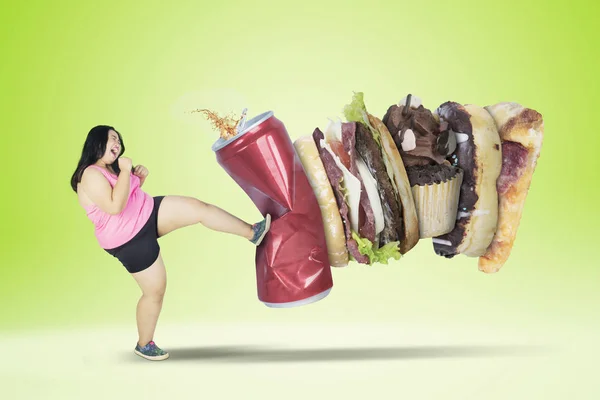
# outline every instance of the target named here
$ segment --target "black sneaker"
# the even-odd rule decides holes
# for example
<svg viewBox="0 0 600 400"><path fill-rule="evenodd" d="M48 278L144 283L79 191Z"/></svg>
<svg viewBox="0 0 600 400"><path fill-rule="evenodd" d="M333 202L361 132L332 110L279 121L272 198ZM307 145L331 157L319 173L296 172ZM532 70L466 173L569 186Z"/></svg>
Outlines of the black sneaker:
<svg viewBox="0 0 600 400"><path fill-rule="evenodd" d="M157 346L154 341L150 341L149 343L142 347L137 343L134 350L135 354L140 356L149 360L163 360L169 358L169 353L164 351Z"/></svg>
<svg viewBox="0 0 600 400"><path fill-rule="evenodd" d="M252 225L252 229L254 233L253 237L250 241L257 246L260 245L265 236L270 229L271 217L269 213L263 220Z"/></svg>

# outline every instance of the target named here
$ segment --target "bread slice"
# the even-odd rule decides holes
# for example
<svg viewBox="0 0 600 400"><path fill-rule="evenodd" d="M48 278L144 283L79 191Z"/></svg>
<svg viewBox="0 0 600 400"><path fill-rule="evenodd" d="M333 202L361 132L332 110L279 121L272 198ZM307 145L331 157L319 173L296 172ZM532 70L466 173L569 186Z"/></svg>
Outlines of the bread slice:
<svg viewBox="0 0 600 400"><path fill-rule="evenodd" d="M314 192L321 210L328 253L331 266L336 267L343 267L348 265L349 259L344 228L337 203L323 163L320 158L316 144L311 136L306 136L298 139L293 143L310 184Z"/></svg>
<svg viewBox="0 0 600 400"><path fill-rule="evenodd" d="M402 158L389 131L380 119L367 113L370 123L380 134L382 148L390 162L386 164L387 171L391 178L402 206L402 217L404 237L400 238L400 253L405 254L417 244L420 238L419 230L419 226L413 194Z"/></svg>

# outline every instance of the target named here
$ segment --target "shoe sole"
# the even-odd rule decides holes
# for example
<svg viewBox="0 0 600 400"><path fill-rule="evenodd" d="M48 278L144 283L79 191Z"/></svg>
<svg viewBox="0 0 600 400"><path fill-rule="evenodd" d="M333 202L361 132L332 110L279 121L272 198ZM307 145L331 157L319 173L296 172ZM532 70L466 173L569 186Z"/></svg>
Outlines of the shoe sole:
<svg viewBox="0 0 600 400"><path fill-rule="evenodd" d="M269 232L270 228L271 218L270 214L266 214L265 228L262 234L259 238L256 243L256 246L259 246L262 242L267 233Z"/></svg>
<svg viewBox="0 0 600 400"><path fill-rule="evenodd" d="M143 358L153 361L160 361L169 358L169 353L164 354L166 355L156 356L148 356L136 350L134 350L134 353Z"/></svg>

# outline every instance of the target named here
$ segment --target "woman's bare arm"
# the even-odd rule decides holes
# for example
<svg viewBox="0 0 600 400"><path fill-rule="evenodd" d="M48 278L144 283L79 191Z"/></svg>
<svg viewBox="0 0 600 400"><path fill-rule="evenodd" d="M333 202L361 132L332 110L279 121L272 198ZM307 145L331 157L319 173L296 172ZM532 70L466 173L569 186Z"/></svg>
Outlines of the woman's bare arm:
<svg viewBox="0 0 600 400"><path fill-rule="evenodd" d="M83 174L81 182L81 187L89 198L103 211L112 215L116 215L123 211L127 203L130 186L130 171L126 170L122 170L118 177L116 185L113 189L108 181L100 171L89 167Z"/></svg>

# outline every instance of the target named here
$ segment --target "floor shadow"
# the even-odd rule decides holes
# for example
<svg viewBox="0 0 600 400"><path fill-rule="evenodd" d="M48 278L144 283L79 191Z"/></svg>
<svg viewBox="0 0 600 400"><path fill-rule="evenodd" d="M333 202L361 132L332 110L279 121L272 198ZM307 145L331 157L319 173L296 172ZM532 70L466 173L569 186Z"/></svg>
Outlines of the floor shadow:
<svg viewBox="0 0 600 400"><path fill-rule="evenodd" d="M169 349L170 361L192 361L190 360L213 362L248 363L307 362L340 362L374 360L406 360L429 359L458 358L520 357L539 354L547 348L534 346L515 346L430 346L398 347L365 347L290 349L282 348L269 348L248 346L228 347L195 347L173 348Z"/></svg>

